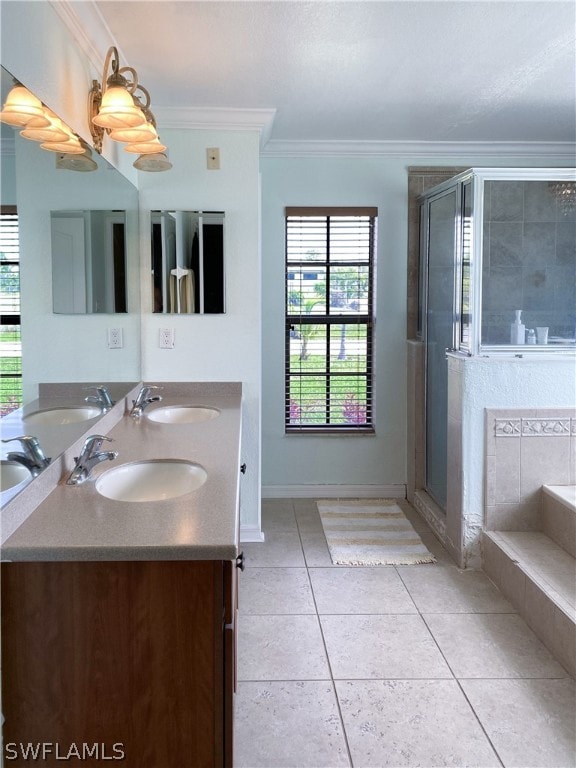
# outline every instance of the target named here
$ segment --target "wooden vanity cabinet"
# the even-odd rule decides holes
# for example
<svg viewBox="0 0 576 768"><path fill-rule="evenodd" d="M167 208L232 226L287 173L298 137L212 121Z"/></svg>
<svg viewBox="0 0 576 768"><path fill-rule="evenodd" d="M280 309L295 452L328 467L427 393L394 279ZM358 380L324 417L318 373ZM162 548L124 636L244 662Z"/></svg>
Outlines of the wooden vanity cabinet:
<svg viewBox="0 0 576 768"><path fill-rule="evenodd" d="M111 562L19 562L1 564L2 656L2 702L5 754L8 744L51 743L56 751L41 764L62 766L62 758L74 744L77 750L98 745L98 758L87 761L92 765L120 764L129 768L212 768L232 765L232 743L237 601L237 570L230 561ZM14 759L12 765L30 765L30 760ZM65 764L80 765L86 762L71 758Z"/></svg>

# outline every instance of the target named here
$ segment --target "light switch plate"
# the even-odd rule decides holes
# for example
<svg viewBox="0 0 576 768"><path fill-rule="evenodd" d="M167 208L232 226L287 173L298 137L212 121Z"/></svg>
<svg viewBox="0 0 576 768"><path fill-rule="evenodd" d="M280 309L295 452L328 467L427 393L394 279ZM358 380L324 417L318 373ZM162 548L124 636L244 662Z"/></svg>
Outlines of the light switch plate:
<svg viewBox="0 0 576 768"><path fill-rule="evenodd" d="M220 170L220 153L219 148L207 148L206 152L207 158L207 170Z"/></svg>

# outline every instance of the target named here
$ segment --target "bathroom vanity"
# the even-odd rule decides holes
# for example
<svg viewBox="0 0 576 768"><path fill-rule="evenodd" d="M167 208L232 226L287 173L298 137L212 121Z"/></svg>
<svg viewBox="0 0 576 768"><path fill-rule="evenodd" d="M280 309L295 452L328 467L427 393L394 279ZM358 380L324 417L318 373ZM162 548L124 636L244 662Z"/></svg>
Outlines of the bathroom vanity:
<svg viewBox="0 0 576 768"><path fill-rule="evenodd" d="M58 766L67 755L72 765L90 757L90 764L108 764L114 759L131 768L191 768L232 765L232 742L238 569L241 390L239 383L199 385L163 384L162 402L150 405L139 419L131 419L122 403L116 423L106 432L119 456L94 467L88 480L77 486L65 485L75 458L66 454L60 479L2 545L2 702L5 752L10 745L14 765L30 764L21 757L20 744L39 744L46 751L44 764ZM170 498L147 500L154 491L143 487L139 500L127 501L101 495L102 477L116 469L159 460L192 463L204 469L206 479L195 490ZM196 422L152 420L153 410L192 404L217 411L217 417Z"/></svg>

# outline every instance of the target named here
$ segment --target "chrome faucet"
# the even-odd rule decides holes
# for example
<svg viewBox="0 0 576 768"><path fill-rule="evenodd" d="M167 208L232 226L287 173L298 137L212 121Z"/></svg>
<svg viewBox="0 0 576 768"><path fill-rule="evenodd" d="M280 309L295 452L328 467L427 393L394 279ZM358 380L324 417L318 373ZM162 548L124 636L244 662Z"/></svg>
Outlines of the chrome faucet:
<svg viewBox="0 0 576 768"><path fill-rule="evenodd" d="M88 477L93 467L100 462L107 460L114 460L118 455L118 451L106 451L98 452L102 445L103 441L113 442L111 438L100 435L92 435L86 438L83 448L79 457L75 457L76 464L66 483L69 485L77 485L83 483Z"/></svg>
<svg viewBox="0 0 576 768"><path fill-rule="evenodd" d="M147 406L148 405L154 402L159 402L163 399L160 395L151 395L152 390L160 389L160 387L149 385L151 386L142 386L137 396L136 400L132 401L133 405L129 415L135 418L139 418Z"/></svg>
<svg viewBox="0 0 576 768"><path fill-rule="evenodd" d="M33 476L37 476L42 470L48 466L51 460L50 458L46 458L40 446L38 438L34 436L23 435L16 437L2 440L3 444L17 440L22 444L23 452L10 452L7 456L7 461L14 461L23 465L30 471Z"/></svg>
<svg viewBox="0 0 576 768"><path fill-rule="evenodd" d="M85 388L96 392L96 395L88 396L84 398L85 402L97 404L103 411L107 411L113 407L114 403L105 385L95 386Z"/></svg>

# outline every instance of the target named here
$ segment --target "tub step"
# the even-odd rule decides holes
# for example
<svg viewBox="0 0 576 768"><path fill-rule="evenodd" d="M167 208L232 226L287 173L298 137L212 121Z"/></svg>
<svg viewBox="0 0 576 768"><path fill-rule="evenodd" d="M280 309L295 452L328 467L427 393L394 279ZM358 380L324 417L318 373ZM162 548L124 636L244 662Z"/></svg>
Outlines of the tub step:
<svg viewBox="0 0 576 768"><path fill-rule="evenodd" d="M551 485L543 485L542 490L542 526L544 533L552 539L571 555L576 558L576 486L572 485L563 486Z"/></svg>
<svg viewBox="0 0 576 768"><path fill-rule="evenodd" d="M544 532L512 532L484 531L482 537L483 566L485 571L539 638L572 676L576 678L576 558Z"/></svg>

